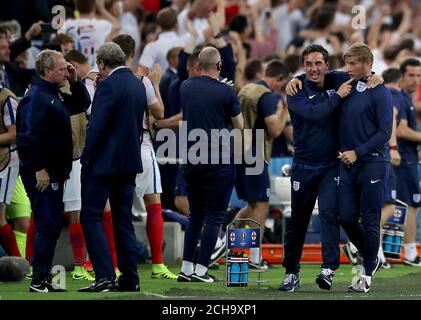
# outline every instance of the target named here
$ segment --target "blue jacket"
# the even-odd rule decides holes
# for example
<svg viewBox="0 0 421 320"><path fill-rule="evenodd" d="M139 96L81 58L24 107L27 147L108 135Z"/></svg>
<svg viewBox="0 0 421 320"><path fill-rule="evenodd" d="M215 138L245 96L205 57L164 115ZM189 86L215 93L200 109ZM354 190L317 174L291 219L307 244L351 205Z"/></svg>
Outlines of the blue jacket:
<svg viewBox="0 0 421 320"><path fill-rule="evenodd" d="M35 172L45 168L52 179L64 180L68 179L72 167L73 153L72 133L70 115L84 112L89 106L91 101L88 93L83 83L77 82L71 85L70 89L73 95L67 95L59 92L59 85L50 83L38 77L33 78L32 86L25 96L18 105L17 114L17 135L16 140L20 161L20 165Z"/></svg>
<svg viewBox="0 0 421 320"><path fill-rule="evenodd" d="M123 68L115 71L99 84L94 97L88 131L86 145L81 158L82 165L91 169L95 175L130 173L137 173L142 172L142 168L140 148L142 133L142 123L145 110L147 106L146 95L146 91L142 81L135 76L129 68Z"/></svg>
<svg viewBox="0 0 421 320"><path fill-rule="evenodd" d="M298 92L295 96L288 96L287 101L293 127L294 145L294 162L321 168L330 166L336 162L337 152L339 147L338 130L338 121L339 117L338 108L341 102L340 96L336 94L334 88L328 87L320 88L313 82L304 78L303 85L303 89Z"/></svg>
<svg viewBox="0 0 421 320"><path fill-rule="evenodd" d="M170 84L173 78L177 76L177 74L169 68L167 68L160 81L159 86L162 99L164 106L164 110L165 114L164 118L170 117L167 114L167 112L169 101L168 95L169 89Z"/></svg>
<svg viewBox="0 0 421 320"><path fill-rule="evenodd" d="M350 94L343 101L340 122L340 139L341 151L354 150L360 160L364 161L385 162L390 162L390 157L388 143L391 135L392 127L392 108L390 91L386 89L384 85L380 85L372 89L366 89L366 80L361 80L352 82L352 89Z"/></svg>

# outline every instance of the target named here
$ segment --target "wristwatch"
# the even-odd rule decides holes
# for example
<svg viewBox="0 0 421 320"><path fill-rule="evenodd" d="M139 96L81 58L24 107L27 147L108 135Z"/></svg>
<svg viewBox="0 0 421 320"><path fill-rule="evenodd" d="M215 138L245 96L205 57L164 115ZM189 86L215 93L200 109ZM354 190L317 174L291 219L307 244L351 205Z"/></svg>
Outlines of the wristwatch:
<svg viewBox="0 0 421 320"><path fill-rule="evenodd" d="M158 121L154 121L152 125L153 129L156 130L158 129Z"/></svg>
<svg viewBox="0 0 421 320"><path fill-rule="evenodd" d="M389 150L398 150L398 149L397 145L389 145Z"/></svg>

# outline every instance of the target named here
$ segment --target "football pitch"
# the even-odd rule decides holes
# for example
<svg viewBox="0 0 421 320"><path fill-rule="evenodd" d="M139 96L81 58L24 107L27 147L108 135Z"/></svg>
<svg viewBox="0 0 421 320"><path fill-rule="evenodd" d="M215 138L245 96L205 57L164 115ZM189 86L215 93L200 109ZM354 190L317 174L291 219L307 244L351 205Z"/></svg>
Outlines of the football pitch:
<svg viewBox="0 0 421 320"><path fill-rule="evenodd" d="M19 283L0 283L0 300L102 300L106 299L117 300L240 300L353 300L365 299L382 300L388 299L397 300L421 300L421 268L394 265L392 269L379 271L375 276L369 293L357 294L347 292L347 287L356 273L352 271L352 265L342 265L336 273L331 291L320 290L314 280L320 269L320 265L303 264L300 276L302 286L299 291L291 293L279 292L277 288L284 275L284 269L279 265L272 265L268 272L261 273L261 279L266 282L259 285L254 283L244 287L226 287L224 283L179 283L175 280L156 280L150 278L151 270L151 265L139 265L139 271L141 282L141 291L133 293L108 292L102 293L77 293L78 288L89 285L89 281L81 280L72 280L70 272L67 272L66 283L67 292L63 293L40 294L28 292L29 280L25 280ZM218 270L211 270L210 273L222 281L225 277L224 266L220 266ZM250 273L249 280L257 280L257 273ZM179 270L179 266L173 266L169 268L176 274Z"/></svg>

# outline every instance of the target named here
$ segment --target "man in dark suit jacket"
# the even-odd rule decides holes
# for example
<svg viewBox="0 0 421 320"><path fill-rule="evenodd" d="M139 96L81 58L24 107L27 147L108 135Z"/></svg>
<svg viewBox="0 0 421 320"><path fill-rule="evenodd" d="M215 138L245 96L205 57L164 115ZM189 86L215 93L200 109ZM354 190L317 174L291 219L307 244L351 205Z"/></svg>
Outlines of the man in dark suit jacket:
<svg viewBox="0 0 421 320"><path fill-rule="evenodd" d="M101 77L105 79L100 82L94 97L86 144L81 160L82 166L81 180L82 186L82 206L80 218L85 236L88 252L94 268L96 279L90 286L79 290L83 292L97 292L113 290L128 291L139 291L139 279L137 271L135 231L130 217L135 187L135 178L137 173L142 172L142 165L140 155L140 141L142 134L142 127L143 115L147 104L146 99L146 91L141 81L125 65L125 55L119 46L114 43L106 43L97 51L97 63ZM109 198L112 211L118 262L118 267L122 273L117 283L108 244L102 225L103 211L107 200Z"/></svg>

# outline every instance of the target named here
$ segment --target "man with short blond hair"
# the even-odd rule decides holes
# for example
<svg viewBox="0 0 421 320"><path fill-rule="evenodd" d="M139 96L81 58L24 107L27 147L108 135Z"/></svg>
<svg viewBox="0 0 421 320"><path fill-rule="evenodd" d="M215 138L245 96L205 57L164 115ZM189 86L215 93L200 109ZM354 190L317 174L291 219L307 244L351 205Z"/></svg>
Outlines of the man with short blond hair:
<svg viewBox="0 0 421 320"><path fill-rule="evenodd" d="M353 79L351 93L342 102L339 131L340 149L338 157L341 161L339 172L339 185L338 189L340 222L351 241L363 255L365 272L355 283L348 287L349 292L367 293L370 289L372 274L381 268L381 261L377 256L380 240L380 218L383 201L384 186L389 176L390 166L390 157L388 143L391 135L392 123L392 110L390 93L382 84L371 90L367 90L367 79L370 75L373 62L373 56L368 46L357 42L347 49L344 54L346 69Z"/></svg>

